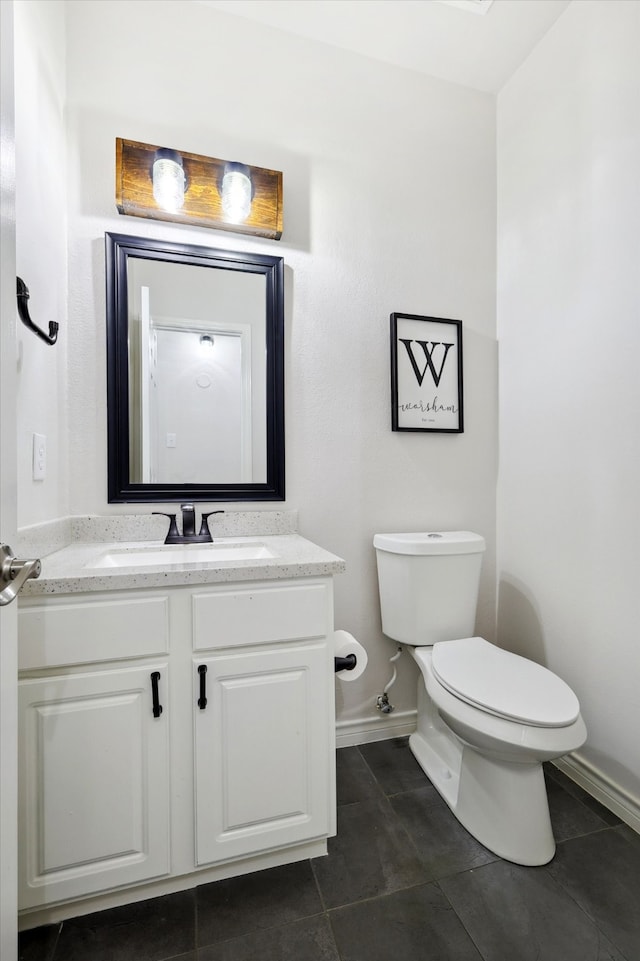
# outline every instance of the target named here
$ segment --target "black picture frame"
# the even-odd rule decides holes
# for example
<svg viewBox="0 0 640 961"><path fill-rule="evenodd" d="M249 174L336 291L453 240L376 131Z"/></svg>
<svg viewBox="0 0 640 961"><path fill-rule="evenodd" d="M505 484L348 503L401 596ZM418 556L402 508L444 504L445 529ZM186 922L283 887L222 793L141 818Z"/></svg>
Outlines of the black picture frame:
<svg viewBox="0 0 640 961"><path fill-rule="evenodd" d="M460 433L464 431L463 406L463 366L462 321L405 313L392 313L390 319L391 349L391 406L393 431Z"/></svg>

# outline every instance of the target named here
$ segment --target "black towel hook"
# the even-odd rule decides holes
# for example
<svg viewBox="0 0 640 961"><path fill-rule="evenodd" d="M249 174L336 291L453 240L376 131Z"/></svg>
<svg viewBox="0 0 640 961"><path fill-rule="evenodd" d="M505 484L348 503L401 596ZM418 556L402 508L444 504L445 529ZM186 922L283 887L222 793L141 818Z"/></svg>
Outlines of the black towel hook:
<svg viewBox="0 0 640 961"><path fill-rule="evenodd" d="M17 279L17 305L20 318L24 324L49 345L55 344L58 336L59 324L54 321L49 321L49 334L47 334L36 325L30 317L27 303L29 299L29 291L26 285L19 276Z"/></svg>

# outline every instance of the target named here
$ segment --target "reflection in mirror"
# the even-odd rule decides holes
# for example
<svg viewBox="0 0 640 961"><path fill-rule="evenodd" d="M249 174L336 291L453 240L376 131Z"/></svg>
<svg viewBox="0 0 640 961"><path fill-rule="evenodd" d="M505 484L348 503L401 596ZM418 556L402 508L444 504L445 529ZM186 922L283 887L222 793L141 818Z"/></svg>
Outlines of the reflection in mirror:
<svg viewBox="0 0 640 961"><path fill-rule="evenodd" d="M264 275L224 271L203 271L199 266L130 259L127 282L128 300L129 432L130 481L138 483L206 483L214 478L223 483L266 483L265 364L265 319L266 285Z"/></svg>
<svg viewBox="0 0 640 961"><path fill-rule="evenodd" d="M107 234L108 392L109 442L109 502L182 500L284 500L283 331L282 258L244 254Z"/></svg>

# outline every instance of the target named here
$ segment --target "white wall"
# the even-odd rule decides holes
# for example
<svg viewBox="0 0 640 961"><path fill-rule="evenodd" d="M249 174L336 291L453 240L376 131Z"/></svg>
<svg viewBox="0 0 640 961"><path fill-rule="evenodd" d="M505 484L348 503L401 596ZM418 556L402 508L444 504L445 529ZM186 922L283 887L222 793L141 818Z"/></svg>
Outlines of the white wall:
<svg viewBox="0 0 640 961"><path fill-rule="evenodd" d="M589 733L588 742L578 756L577 771L627 808L640 800L640 696L640 562L640 427L640 178L640 4L614 0L573 2L498 97L498 298L500 377L499 577L499 643L547 664L566 679L578 694Z"/></svg>
<svg viewBox="0 0 640 961"><path fill-rule="evenodd" d="M495 247L495 103L491 97L298 38L196 4L177 2L148 3L72 2L67 3L70 358L69 362L71 503L73 513L136 511L135 507L107 505L103 235L106 230L283 255L286 266L286 432L287 508L299 509L300 532L347 559L348 572L337 579L337 625L353 632L370 651L369 669L363 679L340 688L339 717L346 721L391 724L375 712L375 698L391 674L387 660L396 649L381 636L372 537L376 530L423 528L471 528L488 540L479 629L492 637L494 630L494 559L496 440ZM281 243L118 216L114 198L115 137L123 137L284 171L284 232ZM464 435L413 435L390 431L389 315L394 310L460 319L464 322L466 427ZM414 665L406 659L392 698L398 712L414 707Z"/></svg>
<svg viewBox="0 0 640 961"><path fill-rule="evenodd" d="M30 290L29 309L32 320L48 334L50 319L60 323L57 345L49 346L19 322L18 326L17 391L18 425L18 522L20 527L69 514L67 451L66 371L69 328L67 309L67 289L65 75L65 4L59 0L44 2L15 2L16 216L16 271ZM47 443L47 474L44 481L32 480L32 433L45 434Z"/></svg>

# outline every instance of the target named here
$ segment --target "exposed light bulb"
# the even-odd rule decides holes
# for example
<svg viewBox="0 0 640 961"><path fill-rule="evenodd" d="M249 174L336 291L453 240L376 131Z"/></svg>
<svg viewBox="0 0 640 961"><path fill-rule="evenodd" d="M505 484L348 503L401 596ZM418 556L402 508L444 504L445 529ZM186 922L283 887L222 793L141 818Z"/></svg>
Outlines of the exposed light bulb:
<svg viewBox="0 0 640 961"><path fill-rule="evenodd" d="M221 198L223 211L228 219L236 224L245 220L250 215L253 190L248 166L238 163L228 163L225 168L222 184Z"/></svg>
<svg viewBox="0 0 640 961"><path fill-rule="evenodd" d="M199 342L202 348L209 350L213 349L214 345L214 339L211 335L204 334L200 336Z"/></svg>
<svg viewBox="0 0 640 961"><path fill-rule="evenodd" d="M186 185L186 180L181 157L177 152L166 148L162 148L157 151L153 166L153 193L156 203L166 211L174 213L183 208Z"/></svg>

